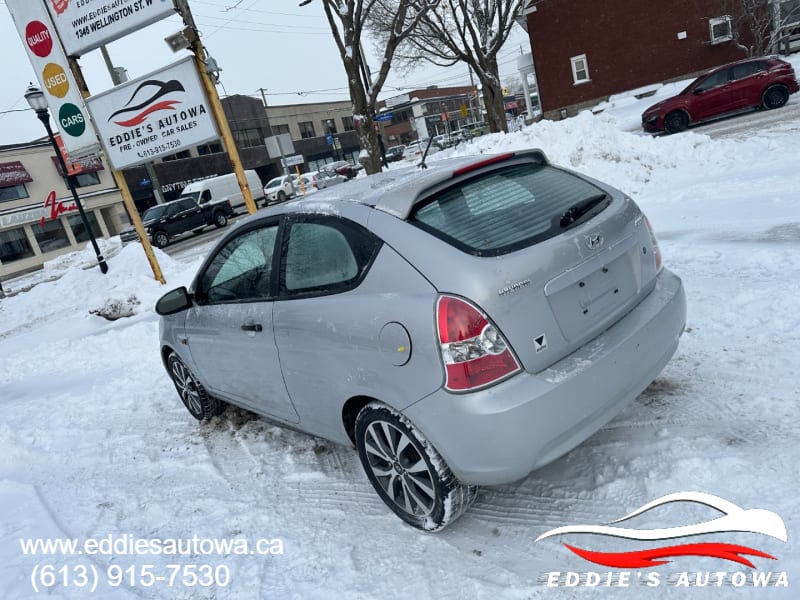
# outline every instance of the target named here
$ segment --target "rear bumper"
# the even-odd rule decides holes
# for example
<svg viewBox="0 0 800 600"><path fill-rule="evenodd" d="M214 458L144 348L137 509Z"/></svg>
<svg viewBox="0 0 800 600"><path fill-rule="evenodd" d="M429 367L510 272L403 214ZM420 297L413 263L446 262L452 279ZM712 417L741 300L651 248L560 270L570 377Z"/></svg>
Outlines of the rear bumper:
<svg viewBox="0 0 800 600"><path fill-rule="evenodd" d="M456 395L441 389L403 411L440 453L458 479L464 483L478 485L494 485L515 481L573 449L612 419L656 378L675 352L685 324L686 312L684 290L678 277L664 268L652 293L625 317L592 341L546 370L534 375L525 372L488 389L469 394Z"/></svg>

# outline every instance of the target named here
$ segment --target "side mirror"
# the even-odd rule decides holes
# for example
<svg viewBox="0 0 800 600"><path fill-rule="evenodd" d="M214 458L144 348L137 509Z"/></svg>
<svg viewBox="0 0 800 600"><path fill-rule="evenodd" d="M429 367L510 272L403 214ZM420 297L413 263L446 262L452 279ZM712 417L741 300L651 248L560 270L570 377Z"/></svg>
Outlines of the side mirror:
<svg viewBox="0 0 800 600"><path fill-rule="evenodd" d="M182 286L169 292L164 295L156 302L155 309L158 315L164 316L176 313L187 309L192 306L192 297L189 293L186 288Z"/></svg>

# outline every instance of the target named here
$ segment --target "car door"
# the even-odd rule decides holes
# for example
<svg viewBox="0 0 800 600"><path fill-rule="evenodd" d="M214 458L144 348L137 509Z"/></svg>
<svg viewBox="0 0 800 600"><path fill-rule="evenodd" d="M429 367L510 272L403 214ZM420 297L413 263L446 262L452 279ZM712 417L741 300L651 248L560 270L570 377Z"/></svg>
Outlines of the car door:
<svg viewBox="0 0 800 600"><path fill-rule="evenodd" d="M275 339L280 355L287 388L300 415L304 430L335 439L341 427L341 397L337 394L354 372L364 370L364 377L373 377L374 337L379 330L370 325L374 314L380 314L379 297L369 297L369 303L355 293L381 246L381 241L353 222L340 217L317 215L297 215L287 219L282 248L279 299L275 302L274 319Z"/></svg>
<svg viewBox="0 0 800 600"><path fill-rule="evenodd" d="M754 61L733 66L731 70L732 74L731 88L732 98L732 108L735 110L759 106L762 104L761 95L765 85L765 80L768 75L767 71L768 67L766 63L762 61Z"/></svg>
<svg viewBox="0 0 800 600"><path fill-rule="evenodd" d="M170 214L167 226L167 234L174 235L205 226L205 221L202 211L194 200L187 198L175 202L170 208Z"/></svg>
<svg viewBox="0 0 800 600"><path fill-rule="evenodd" d="M692 98L690 104L690 112L692 120L703 120L732 110L732 95L730 87L730 69L722 69L711 74L696 85L692 91Z"/></svg>
<svg viewBox="0 0 800 600"><path fill-rule="evenodd" d="M185 326L188 344L192 357L210 392L230 402L293 424L299 420L284 383L273 330L275 244L278 237L279 219L257 222L226 241L206 263L198 276L194 292L198 304L188 312Z"/></svg>

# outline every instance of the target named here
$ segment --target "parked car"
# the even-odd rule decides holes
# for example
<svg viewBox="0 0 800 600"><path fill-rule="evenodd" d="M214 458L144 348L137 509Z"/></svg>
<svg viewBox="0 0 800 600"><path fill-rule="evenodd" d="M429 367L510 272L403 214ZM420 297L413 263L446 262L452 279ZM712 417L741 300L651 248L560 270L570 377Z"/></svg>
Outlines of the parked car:
<svg viewBox="0 0 800 600"><path fill-rule="evenodd" d="M387 162L394 162L402 160L403 156L403 153L405 149L405 145L400 145L390 146L386 151L386 158Z"/></svg>
<svg viewBox="0 0 800 600"><path fill-rule="evenodd" d="M317 176L317 171L310 172L301 174L299 179L295 178L297 188L299 192L307 194L318 189ZM302 181L302 186L299 185Z"/></svg>
<svg viewBox="0 0 800 600"><path fill-rule="evenodd" d="M296 195L296 191L294 181L294 176L283 175L272 179L268 182L264 188L265 202L265 206L275 203L283 202L288 199L292 198Z"/></svg>
<svg viewBox="0 0 800 600"><path fill-rule="evenodd" d="M483 121L479 121L466 124L462 126L462 130L466 130L471 138L485 134L489 132L489 127L487 123Z"/></svg>
<svg viewBox="0 0 800 600"><path fill-rule="evenodd" d="M348 179L354 178L358 172L364 167L360 164L355 165L350 163L347 161L334 161L336 162L329 163L323 166L319 171L325 171L332 172L344 176Z"/></svg>
<svg viewBox="0 0 800 600"><path fill-rule="evenodd" d="M448 148L452 147L460 143L463 139L460 134L456 135L456 131L451 133L441 134L433 137L433 144L437 146L437 148L442 150Z"/></svg>
<svg viewBox="0 0 800 600"><path fill-rule="evenodd" d="M403 158L405 160L410 160L422 157L423 153L427 150L428 155L435 154L439 149L434 142L430 144L428 139L408 143L404 149Z"/></svg>
<svg viewBox="0 0 800 600"><path fill-rule="evenodd" d="M142 216L142 223L153 245L160 248L166 247L173 238L190 231L200 234L207 225L213 225L219 228L226 226L229 217L235 214L228 199L202 204L198 204L193 197L186 196L173 201L154 206L146 210ZM129 241L138 238L135 229L131 227L120 233L122 241Z"/></svg>
<svg viewBox="0 0 800 600"><path fill-rule="evenodd" d="M515 482L574 448L609 421L652 382L673 355L685 323L685 301L681 280L664 267L653 229L633 200L610 186L549 164L541 150L528 150L499 155L450 158L425 171L397 168L352 182L336 195L321 194L314 203L288 203L254 214L225 235L209 253L189 288L177 288L159 299L161 359L189 413L201 422L219 414L229 402L296 429L356 448L369 482L388 507L409 524L424 530L439 530L463 513L476 496L477 486Z"/></svg>
<svg viewBox="0 0 800 600"><path fill-rule="evenodd" d="M344 182L348 180L344 175L340 175L332 171L328 171L323 169L317 172L317 187L321 190Z"/></svg>
<svg viewBox="0 0 800 600"><path fill-rule="evenodd" d="M642 115L642 126L645 131L653 133L663 132L674 133L686 130L690 126L707 120L754 109L774 109L785 105L790 95L798 91L798 83L792 65L776 57L761 57L731 63L717 68L698 78L677 95L657 103L647 109Z"/></svg>

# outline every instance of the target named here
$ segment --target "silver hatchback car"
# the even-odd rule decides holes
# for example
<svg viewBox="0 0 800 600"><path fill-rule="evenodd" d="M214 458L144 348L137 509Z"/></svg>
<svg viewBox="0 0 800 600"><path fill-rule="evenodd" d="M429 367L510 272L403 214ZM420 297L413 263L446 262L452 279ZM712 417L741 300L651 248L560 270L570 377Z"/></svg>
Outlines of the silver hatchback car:
<svg viewBox="0 0 800 600"><path fill-rule="evenodd" d="M440 160L425 170L395 169L257 213L227 233L211 251L189 289L179 287L159 299L161 357L186 407L199 420L209 419L232 403L306 432L354 447L377 494L401 519L425 531L441 529L462 514L476 496L477 486L513 482L569 451L598 430L650 384L674 354L685 323L685 299L681 280L663 266L653 230L635 202L615 188L549 164L541 150L532 150L498 155Z"/></svg>

